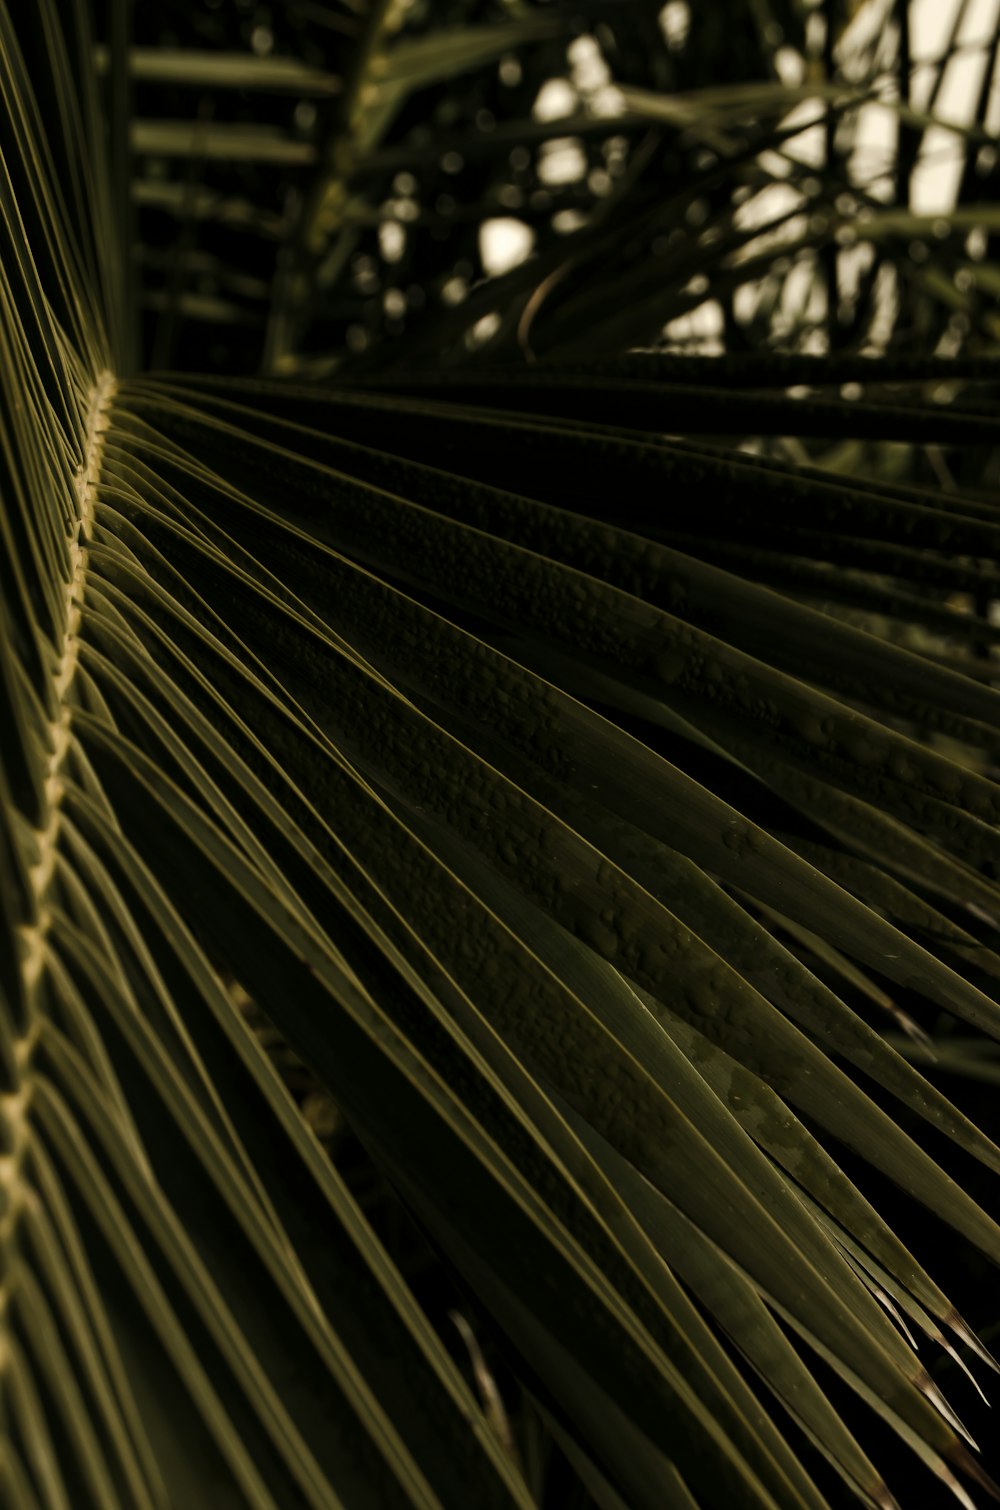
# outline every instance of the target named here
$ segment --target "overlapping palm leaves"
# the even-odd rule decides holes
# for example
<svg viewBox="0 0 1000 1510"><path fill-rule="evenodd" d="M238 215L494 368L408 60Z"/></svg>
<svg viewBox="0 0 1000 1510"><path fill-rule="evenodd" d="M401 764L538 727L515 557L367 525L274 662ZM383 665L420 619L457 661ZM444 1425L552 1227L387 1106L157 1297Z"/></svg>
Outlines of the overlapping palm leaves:
<svg viewBox="0 0 1000 1510"><path fill-rule="evenodd" d="M666 322L677 340L687 313L711 302L731 347L883 344L893 329L916 347L996 344L995 165L989 116L997 52L988 35L972 41L970 4L959 4L944 47L910 36L909 5L890 0L805 7L778 0L733 0L724 17L697 7L588 0L586 4L473 0L319 7L297 0L277 9L230 1L206 8L172 4L136 10L130 72L137 114L131 125L144 333L153 366L212 363L231 372L258 366L304 377L376 367L493 361L528 354L579 358L656 340ZM910 201L931 162L961 154L956 214L942 219L938 199ZM500 275L485 250L500 219L535 253ZM983 64L965 119L940 106L976 50ZM102 46L97 63L110 73L110 51Z"/></svg>
<svg viewBox="0 0 1000 1510"><path fill-rule="evenodd" d="M127 371L121 263L84 7L66 37L49 3L36 22L0 8L3 105L2 717L3 1307L3 1502L18 1507L525 1505L533 1499L512 1458L308 1129L235 1003L245 992L308 1062L499 1334L599 1504L821 1506L825 1498L784 1424L788 1414L864 1504L891 1505L891 1493L809 1370L819 1356L962 1499L958 1473L978 1474L960 1425L893 1318L973 1360L984 1355L957 1310L835 1161L843 1143L995 1260L1000 1230L886 1109L901 1105L996 1172L1000 1151L881 1036L892 983L997 1037L995 929L998 701L975 654L998 631L945 605L944 594L990 591L998 529L984 499L858 482L733 451L724 438L753 432L981 443L991 433L988 386L945 408L907 398L788 400L788 373L625 361L619 368L334 389ZM849 625L840 607L856 603L935 637L925 656ZM803 962L812 948L847 982L841 994ZM860 979L877 1001L872 1023L845 999Z"/></svg>

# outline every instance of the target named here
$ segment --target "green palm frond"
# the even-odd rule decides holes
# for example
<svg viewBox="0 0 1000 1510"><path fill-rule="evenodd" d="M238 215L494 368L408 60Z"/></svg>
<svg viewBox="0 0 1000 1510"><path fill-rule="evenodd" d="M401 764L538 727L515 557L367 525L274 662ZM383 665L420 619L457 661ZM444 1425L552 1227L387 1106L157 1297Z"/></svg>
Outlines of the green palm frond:
<svg viewBox="0 0 1000 1510"><path fill-rule="evenodd" d="M985 490L838 473L826 448L845 441L987 452L995 429L994 367L797 357L693 363L635 353L616 362L434 372L329 385L135 369L121 218L124 111L108 149L101 96L126 54L96 52L86 4L11 13L0 0L0 383L0 860L4 937L0 968L3 1503L19 1508L529 1506L540 1500L488 1388L478 1396L270 1058L247 1002L328 1091L379 1172L405 1203L597 1505L817 1507L839 1487L871 1507L896 1503L864 1434L877 1421L966 1505L962 1474L991 1485L912 1339L993 1362L875 1195L890 1181L965 1244L1000 1262L1000 1226L949 1163L1000 1173L1000 1149L920 1068L936 1012L999 1039L1000 698L987 672L998 629L975 605L993 596L1000 525ZM413 41L403 83L495 53L496 37L469 32L447 60Z"/></svg>

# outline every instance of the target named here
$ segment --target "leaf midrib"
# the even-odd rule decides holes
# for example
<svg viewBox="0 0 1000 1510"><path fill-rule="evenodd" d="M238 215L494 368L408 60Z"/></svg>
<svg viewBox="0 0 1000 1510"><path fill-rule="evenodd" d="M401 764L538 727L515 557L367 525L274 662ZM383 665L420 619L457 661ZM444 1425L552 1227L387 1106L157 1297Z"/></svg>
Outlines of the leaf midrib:
<svg viewBox="0 0 1000 1510"><path fill-rule="evenodd" d="M89 543L96 507L97 491L110 413L117 386L111 371L99 373L87 397L83 455L73 483L74 509L69 522L67 545L68 570L65 585L65 625L52 682L52 700L55 710L49 728L50 746L45 783L47 818L45 827L36 831L37 856L27 870L34 904L34 922L23 927L22 932L24 980L30 997L43 969L48 918L46 897L55 867L62 804L65 788L62 771L72 740L72 694L79 662L79 635L89 557Z"/></svg>

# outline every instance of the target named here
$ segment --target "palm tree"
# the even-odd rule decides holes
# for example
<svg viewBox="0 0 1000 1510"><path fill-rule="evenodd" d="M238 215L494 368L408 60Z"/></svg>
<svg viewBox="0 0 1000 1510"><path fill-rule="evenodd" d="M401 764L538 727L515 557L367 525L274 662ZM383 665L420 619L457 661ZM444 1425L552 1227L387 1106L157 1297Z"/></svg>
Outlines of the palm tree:
<svg viewBox="0 0 1000 1510"><path fill-rule="evenodd" d="M892 10L899 147L887 188L856 170L856 122L887 68L875 41L860 72L835 5L818 34L792 6L738 7L740 35L634 6L286 4L276 21L251 7L0 0L0 442L0 680L2 1504L16 1510L424 1506L888 1506L915 1462L918 1503L986 1477L933 1362L993 1360L929 1270L937 1258L978 1311L974 1252L1000 1259L1000 1230L989 1213L1000 1152L932 1068L994 1074L988 1042L999 1037L996 625L995 384L985 95L959 133L967 160L950 220L928 227L908 192L932 113L912 101L907 7ZM549 118L530 103L566 60L613 60L615 102ZM659 332L704 302L707 277L725 337L716 356L665 350ZM491 277L485 227L516 203L536 254ZM819 176L796 148L805 100L818 101L826 157ZM779 77L780 47L809 64L800 83ZM567 143L578 159L567 189L550 161ZM777 185L786 207L747 215Z"/></svg>

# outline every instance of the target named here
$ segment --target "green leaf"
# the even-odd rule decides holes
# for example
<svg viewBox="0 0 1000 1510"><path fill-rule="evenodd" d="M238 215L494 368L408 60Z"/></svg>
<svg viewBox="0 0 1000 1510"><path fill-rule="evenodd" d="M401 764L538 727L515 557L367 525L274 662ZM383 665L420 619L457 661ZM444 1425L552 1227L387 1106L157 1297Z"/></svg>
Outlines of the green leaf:
<svg viewBox="0 0 1000 1510"><path fill-rule="evenodd" d="M327 362L310 322L353 261L423 110L512 81L511 52L548 69L561 60L568 19L510 5L506 22L428 27L396 5L274 17L274 29L327 25L351 45L242 56L221 12L150 48L146 16L115 3L97 39L89 0L14 13L0 0L0 905L0 1390L3 1503L47 1510L525 1507L552 1497L528 1432L599 1506L823 1510L839 1480L862 1504L891 1507L892 1449L867 1450L869 1416L966 1505L957 1470L988 1484L901 1318L935 1347L992 1361L876 1192L888 1178L954 1235L1000 1262L1000 1233L985 1197L938 1162L937 1133L996 1174L995 1139L920 1071L922 1049L883 1032L888 1016L926 1045L936 1008L976 1030L941 1066L991 1074L985 1038L1000 1038L996 760L1000 709L988 661L998 522L986 483L995 419L995 363L758 354L694 366L656 355L456 372L457 315L437 326L442 364L325 388L216 373L214 338L263 317L270 362ZM587 352L694 294L643 250L651 231L705 200L719 246L720 299L775 260L736 214L731 169L751 185L792 128L747 125L809 96L859 99L833 77L790 90L752 72L725 86L706 68L696 90L660 91L662 126L696 126L733 157L690 172L683 135L615 118L628 163L593 232L521 275L507 328L527 353L541 304L566 281L538 348L581 349L595 257L614 252ZM135 373L129 216L130 151L150 158L133 198L179 231L142 308L210 326L202 371ZM323 1090L377 1185L377 1201L310 1125L307 1096ZM225 246L234 228L278 243L279 276ZM895 235L920 231L902 201L858 223ZM487 203L512 131L477 156ZM336 98L311 120L266 96ZM623 23L610 10L590 40L610 53ZM189 84L207 96L198 121L172 109ZM662 203L662 152L677 152L677 192ZM473 1367L440 1319L457 1306ZM971 226L969 186L951 229Z"/></svg>

